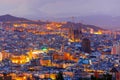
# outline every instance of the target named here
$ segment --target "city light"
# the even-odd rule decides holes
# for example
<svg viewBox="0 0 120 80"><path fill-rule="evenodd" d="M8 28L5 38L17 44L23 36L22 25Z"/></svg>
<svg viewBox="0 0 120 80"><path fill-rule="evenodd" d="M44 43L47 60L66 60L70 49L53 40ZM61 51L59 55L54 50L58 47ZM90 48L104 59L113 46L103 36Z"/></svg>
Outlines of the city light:
<svg viewBox="0 0 120 80"><path fill-rule="evenodd" d="M113 0L109 0L109 2L106 0L101 1L101 0L96 1L94 0L87 2L89 0L54 0L56 1L48 0L8 0L0 0L0 14L7 13L9 14L0 16L0 80L120 80L120 31L119 27L120 17L119 5L120 1Z"/></svg>

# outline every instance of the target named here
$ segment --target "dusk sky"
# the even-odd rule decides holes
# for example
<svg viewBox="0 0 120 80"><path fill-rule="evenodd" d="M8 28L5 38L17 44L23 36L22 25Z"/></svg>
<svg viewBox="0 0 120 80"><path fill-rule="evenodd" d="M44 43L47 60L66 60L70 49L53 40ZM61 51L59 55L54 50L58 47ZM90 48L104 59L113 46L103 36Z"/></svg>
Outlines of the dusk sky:
<svg viewBox="0 0 120 80"><path fill-rule="evenodd" d="M0 0L0 15L9 14L17 16L25 17L29 18L30 17L36 17L34 18L41 17L61 17L78 16L82 16L97 15L101 15L99 14L105 15L116 16L120 16L120 0Z"/></svg>

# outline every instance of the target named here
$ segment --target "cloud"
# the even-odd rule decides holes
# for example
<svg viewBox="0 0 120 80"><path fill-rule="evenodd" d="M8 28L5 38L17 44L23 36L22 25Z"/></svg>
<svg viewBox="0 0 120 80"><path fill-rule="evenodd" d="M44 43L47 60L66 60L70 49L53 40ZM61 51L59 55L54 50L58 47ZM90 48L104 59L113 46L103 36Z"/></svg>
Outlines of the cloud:
<svg viewBox="0 0 120 80"><path fill-rule="evenodd" d="M40 7L45 5L46 4L50 3L51 2L56 0L49 1L51 0L3 0L5 1L1 0L3 1L0 0L0 15L6 14L10 14L20 16L37 16L42 15L40 16L49 15L45 13L40 11L39 9Z"/></svg>
<svg viewBox="0 0 120 80"><path fill-rule="evenodd" d="M120 0L0 0L0 15L5 14L11 14L21 16L34 16L32 17L39 16L37 17L44 16L84 16L98 14L102 14L111 15L120 16L120 10L119 12L120 7L119 2L120 4Z"/></svg>
<svg viewBox="0 0 120 80"><path fill-rule="evenodd" d="M48 13L52 15L62 14L75 15L73 14L78 15L84 15L99 14L103 14L114 15L118 15L120 13L119 9L120 7L119 2L120 4L120 0L68 0L70 1L66 0L59 0L58 2L54 2L49 4L44 5L41 9L41 11Z"/></svg>

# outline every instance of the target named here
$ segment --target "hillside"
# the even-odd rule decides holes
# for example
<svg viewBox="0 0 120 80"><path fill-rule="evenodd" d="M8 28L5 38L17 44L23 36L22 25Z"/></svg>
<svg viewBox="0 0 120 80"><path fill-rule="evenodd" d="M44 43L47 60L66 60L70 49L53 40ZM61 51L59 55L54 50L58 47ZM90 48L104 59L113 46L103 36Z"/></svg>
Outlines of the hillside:
<svg viewBox="0 0 120 80"><path fill-rule="evenodd" d="M25 18L17 17L7 14L8 15L4 15L0 16L0 22L4 22L4 23L8 24L9 21L9 24L17 23L21 23L32 24L37 24L41 25L42 24L46 24L46 22L43 22L39 20L40 21L36 21L30 20Z"/></svg>
<svg viewBox="0 0 120 80"><path fill-rule="evenodd" d="M23 18L12 16L8 14L6 15L4 15L0 16L0 22L4 22L11 21L11 22L16 21L30 21L30 20Z"/></svg>
<svg viewBox="0 0 120 80"><path fill-rule="evenodd" d="M68 22L61 27L63 27L68 28L66 27L71 28L69 27L78 28L76 27L81 28L87 30L89 29L87 28L91 28L95 30L96 31L101 30L105 30L105 29L98 27L94 25L87 25L82 23L78 23Z"/></svg>
<svg viewBox="0 0 120 80"><path fill-rule="evenodd" d="M48 20L57 21L71 21L74 22L72 21L76 22L80 22L86 24L90 24L98 26L102 28L115 30L120 29L120 16L114 17L115 16L103 15L91 15L89 16L77 16L73 18L72 17L68 17L54 18L53 19L51 18Z"/></svg>
<svg viewBox="0 0 120 80"><path fill-rule="evenodd" d="M50 23L52 22L46 22L48 21L44 22L40 20L36 21L38 20L35 21L26 19L26 18L17 17L10 15L2 15L4 16L0 16L0 22L4 22L6 24L10 24L17 23L22 24L20 23L32 24L36 24L40 25ZM62 27L67 27L67 28L71 27L71 26L75 28L78 27L82 28L86 30L89 28L91 28L95 30L96 31L101 30L105 30L101 28L94 25L87 25L82 23L68 22L67 23L62 25Z"/></svg>

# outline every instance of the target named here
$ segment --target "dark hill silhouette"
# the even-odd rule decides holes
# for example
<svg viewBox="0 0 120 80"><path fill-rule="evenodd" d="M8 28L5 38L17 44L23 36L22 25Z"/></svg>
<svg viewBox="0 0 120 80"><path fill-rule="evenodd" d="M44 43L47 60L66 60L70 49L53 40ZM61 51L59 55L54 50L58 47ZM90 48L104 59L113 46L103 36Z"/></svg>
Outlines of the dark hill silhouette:
<svg viewBox="0 0 120 80"><path fill-rule="evenodd" d="M24 18L16 17L15 17L11 15L7 14L5 15L0 16L0 22L1 22L14 21L31 21L29 20Z"/></svg>
<svg viewBox="0 0 120 80"><path fill-rule="evenodd" d="M17 17L7 14L5 15L0 16L0 22L4 22L4 23L8 24L9 21L10 23L9 24L17 23L21 23L32 24L36 24L41 25L42 24L46 24L48 22L39 21L41 20L36 21L30 20L25 18Z"/></svg>

